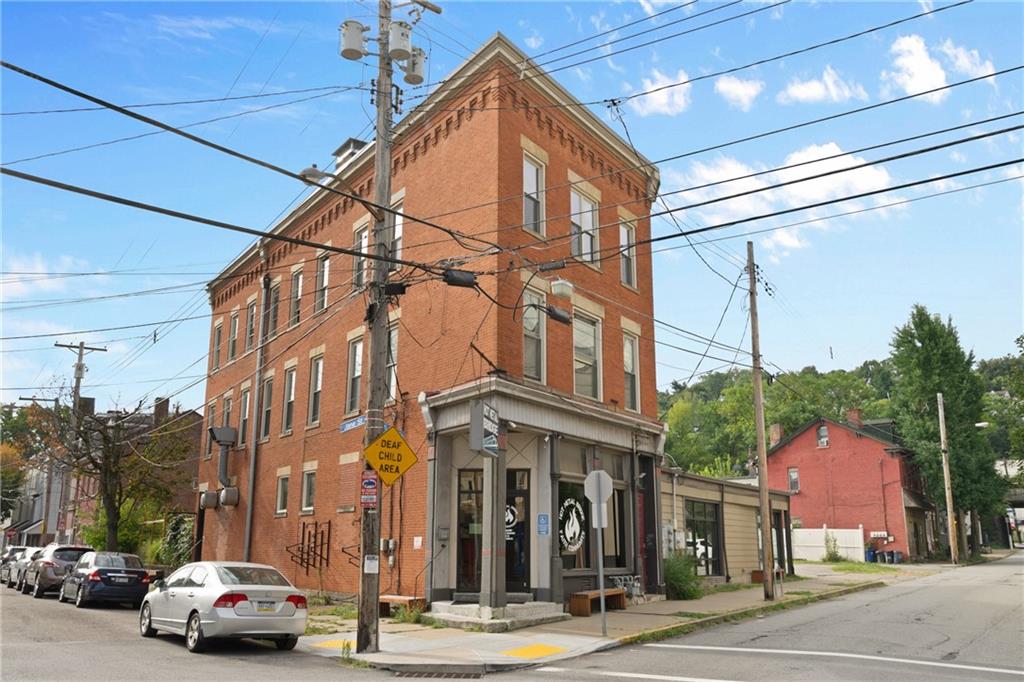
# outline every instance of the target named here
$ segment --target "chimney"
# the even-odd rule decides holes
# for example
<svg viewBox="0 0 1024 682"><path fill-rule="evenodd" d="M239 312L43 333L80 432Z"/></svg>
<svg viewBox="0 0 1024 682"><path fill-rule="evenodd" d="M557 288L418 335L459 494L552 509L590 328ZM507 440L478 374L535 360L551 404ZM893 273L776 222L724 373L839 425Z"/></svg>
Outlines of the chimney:
<svg viewBox="0 0 1024 682"><path fill-rule="evenodd" d="M774 447L783 439L783 429L781 424L777 423L772 423L769 428L769 447Z"/></svg>
<svg viewBox="0 0 1024 682"><path fill-rule="evenodd" d="M83 396L79 398L79 402L78 404L81 415L86 416L92 416L95 412L95 398Z"/></svg>
<svg viewBox="0 0 1024 682"><path fill-rule="evenodd" d="M368 143L364 141L354 138L350 138L334 151L335 161L335 172L337 173L349 163Z"/></svg>
<svg viewBox="0 0 1024 682"><path fill-rule="evenodd" d="M154 418L154 424L160 424L168 418L169 410L169 398L156 398L154 405L154 410L153 414Z"/></svg>
<svg viewBox="0 0 1024 682"><path fill-rule="evenodd" d="M863 416L861 408L850 408L846 414L847 422L858 428L863 427Z"/></svg>

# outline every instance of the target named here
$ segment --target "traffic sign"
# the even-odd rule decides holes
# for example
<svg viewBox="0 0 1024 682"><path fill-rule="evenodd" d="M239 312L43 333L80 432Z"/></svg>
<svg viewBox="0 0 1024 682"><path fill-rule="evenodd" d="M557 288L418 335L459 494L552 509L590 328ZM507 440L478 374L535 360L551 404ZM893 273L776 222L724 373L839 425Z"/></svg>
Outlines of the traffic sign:
<svg viewBox="0 0 1024 682"><path fill-rule="evenodd" d="M375 509L378 505L378 499L379 487L378 476L376 472L372 470L364 470L362 473L360 496L361 507L365 509Z"/></svg>
<svg viewBox="0 0 1024 682"><path fill-rule="evenodd" d="M391 427L369 445L364 452L364 456L371 467L377 471L383 483L390 486L418 461L415 454L395 427Z"/></svg>
<svg viewBox="0 0 1024 682"><path fill-rule="evenodd" d="M587 499L596 504L605 503L610 497L612 493L612 480L610 475L603 470L598 469L593 471L587 475L584 484L584 491Z"/></svg>

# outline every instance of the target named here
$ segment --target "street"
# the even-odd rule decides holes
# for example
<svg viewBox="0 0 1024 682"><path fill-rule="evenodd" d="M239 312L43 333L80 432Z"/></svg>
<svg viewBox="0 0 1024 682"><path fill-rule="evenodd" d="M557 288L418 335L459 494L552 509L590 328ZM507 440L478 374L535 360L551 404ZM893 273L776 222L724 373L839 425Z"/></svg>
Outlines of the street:
<svg viewBox="0 0 1024 682"><path fill-rule="evenodd" d="M904 679L929 680L1011 680L1024 678L1024 553L1019 552L1005 560L958 569L761 618L723 626L653 644L631 646L556 665L509 675L509 680L534 680L546 677L555 680L644 679L682 682L692 680L881 680Z"/></svg>
<svg viewBox="0 0 1024 682"><path fill-rule="evenodd" d="M180 680L184 678L258 681L306 680L343 677L350 680L383 675L372 671L345 668L336 660L296 652L279 652L274 647L250 640L215 642L207 653L199 655L187 652L182 637L162 633L153 639L139 637L137 612L118 605L103 605L82 609L57 602L53 594L39 600L0 586L0 677L4 680Z"/></svg>
<svg viewBox="0 0 1024 682"><path fill-rule="evenodd" d="M563 680L644 679L683 682L693 680L889 680L893 679L988 680L1024 679L1024 552L1004 560L940 573L756 619L712 628L695 634L644 645L634 645L542 667L498 675L504 680ZM180 637L163 634L149 641L138 636L136 612L122 607L104 606L82 609L57 603L53 595L39 601L4 588L0 595L1 674L4 680L81 680L180 680L183 674L228 680L306 680L342 675L346 680L390 677L390 673L341 666L337 660L299 652L281 652L253 641L216 643L206 655L188 654Z"/></svg>

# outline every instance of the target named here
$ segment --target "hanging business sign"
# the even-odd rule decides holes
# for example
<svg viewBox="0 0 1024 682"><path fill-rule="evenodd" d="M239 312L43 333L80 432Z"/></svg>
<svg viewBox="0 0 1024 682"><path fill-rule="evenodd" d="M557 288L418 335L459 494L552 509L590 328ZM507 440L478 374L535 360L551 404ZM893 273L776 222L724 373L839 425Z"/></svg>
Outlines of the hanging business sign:
<svg viewBox="0 0 1024 682"><path fill-rule="evenodd" d="M499 426L499 415L496 409L482 400L475 400L471 405L469 442L471 450L495 457L499 456L499 442L498 438Z"/></svg>
<svg viewBox="0 0 1024 682"><path fill-rule="evenodd" d="M583 504L575 498L567 498L562 503L559 509L559 538L562 553L574 553L582 546L586 536L585 514Z"/></svg>

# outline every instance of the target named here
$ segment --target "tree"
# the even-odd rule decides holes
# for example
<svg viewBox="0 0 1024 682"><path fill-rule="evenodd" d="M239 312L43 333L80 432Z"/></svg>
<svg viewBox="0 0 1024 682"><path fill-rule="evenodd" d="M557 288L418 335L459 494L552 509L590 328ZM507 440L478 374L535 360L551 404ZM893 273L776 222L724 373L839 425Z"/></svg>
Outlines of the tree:
<svg viewBox="0 0 1024 682"><path fill-rule="evenodd" d="M68 410L45 410L38 413L36 427L51 444L45 454L56 464L76 476L97 481L100 507L96 516L104 525L103 544L108 551L118 551L122 539L132 534L121 531L122 520L133 524L139 506L152 505L158 509L192 476L188 466L198 455L200 418L196 413L175 414L163 423L154 423L154 414L142 412L140 406L132 412L116 411L97 414L73 414Z"/></svg>
<svg viewBox="0 0 1024 682"><path fill-rule="evenodd" d="M986 439L974 425L982 419L984 386L982 379L973 369L974 355L964 351L951 319L944 322L939 316L930 314L924 306L915 305L906 324L896 330L891 343L892 361L896 376L892 392L892 405L900 437L915 456L931 498L944 507L944 489L936 397L937 393L943 393L953 495L957 511L976 510L982 513L994 512L1003 500L1004 484L994 468L995 458Z"/></svg>
<svg viewBox="0 0 1024 682"><path fill-rule="evenodd" d="M8 518L13 511L20 497L26 470L44 449L44 444L39 433L33 428L30 416L34 410L43 409L38 406L18 407L12 404L0 405L0 519Z"/></svg>

